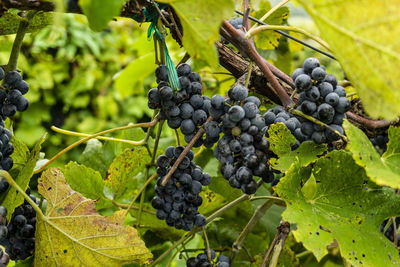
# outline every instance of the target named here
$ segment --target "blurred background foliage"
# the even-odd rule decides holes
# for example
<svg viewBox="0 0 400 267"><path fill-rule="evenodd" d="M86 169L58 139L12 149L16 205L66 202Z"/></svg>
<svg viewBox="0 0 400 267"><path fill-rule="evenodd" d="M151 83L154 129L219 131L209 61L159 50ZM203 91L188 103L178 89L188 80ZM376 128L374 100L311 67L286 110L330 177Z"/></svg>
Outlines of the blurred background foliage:
<svg viewBox="0 0 400 267"><path fill-rule="evenodd" d="M133 123L150 121L154 112L147 107L147 90L156 85L153 71L156 67L153 41L147 38L147 24L140 25L132 20L119 18L111 23L108 29L97 33L90 30L85 17L80 15L67 14L55 24L27 36L24 42L18 66L31 87L28 97L31 104L29 111L15 118L14 131L16 136L31 147L36 143L45 132L50 133L42 149L46 158L50 158L67 146L78 140L77 137L55 133L49 128L53 125L68 130L86 133L94 133L102 130ZM289 75L306 57L315 56L327 67L327 71L343 79L339 64L300 45L279 36L276 47L266 47L258 39L256 44L262 55ZM222 220L211 225L209 229L210 240L212 247L222 250L227 250L245 225L259 203L257 202L243 204L224 215ZM275 206L258 224L245 243L247 253L259 254L268 246L275 234L280 219L281 207ZM144 223L150 222L151 228L142 228L141 233L147 245L156 257L168 248L177 234L163 223L154 222L154 217L142 219ZM224 94L236 80L223 68L214 69L198 66L189 60L194 70L202 76L203 89L206 95L211 96L217 93ZM296 265L300 260L308 266L339 266L341 261L337 256L339 251L334 251L319 264L311 254L305 254L298 258L294 255L305 250L301 245L295 242L291 236L282 258L288 267ZM318 34L315 26L303 10L291 5L287 20L283 20L282 24L295 24L313 33ZM211 191L202 192L211 202L222 195L239 196L239 193L227 186L222 179L217 178L210 187ZM218 163L210 150L206 150L195 161L214 177L219 176ZM61 157L54 165L61 167L70 161L77 161L92 167L93 162L86 162L82 154L86 146L80 146ZM8 60L14 36L3 36L0 43L0 64L5 64ZM166 40L171 57L176 64L184 57L185 53L169 35ZM117 151L114 146L106 142L102 149L100 142L94 140L86 148L85 153L107 153L112 150ZM164 125L160 146L161 149L175 144L174 132ZM187 248L203 247L203 241L198 234L195 239L187 244ZM255 1L255 9L271 8L267 1ZM136 131L128 136L139 139L143 138L144 133ZM98 203L98 209L111 208L110 203ZM173 266L185 266L183 261L176 258ZM143 175L139 174L137 188L143 183ZM244 252L240 257L248 263L248 256ZM263 188L261 194L268 194L269 188ZM149 201L154 192L148 192L147 197ZM107 171L108 166L96 166ZM301 39L305 38L298 34L292 34ZM172 258L168 257L162 264L166 263ZM262 261L261 255L258 260Z"/></svg>

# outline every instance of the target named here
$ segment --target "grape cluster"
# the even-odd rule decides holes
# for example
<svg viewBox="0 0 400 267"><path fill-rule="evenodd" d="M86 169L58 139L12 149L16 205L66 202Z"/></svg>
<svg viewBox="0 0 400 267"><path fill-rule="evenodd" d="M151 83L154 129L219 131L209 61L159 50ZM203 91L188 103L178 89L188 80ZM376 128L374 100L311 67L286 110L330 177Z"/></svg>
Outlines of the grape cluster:
<svg viewBox="0 0 400 267"><path fill-rule="evenodd" d="M380 230L385 236L387 238L392 242L394 241L394 231L396 231L396 229L394 229L393 224L390 224L390 225L386 231L383 231L386 229L384 229L390 219L386 219L382 224L381 223ZM396 217L395 220L397 228L400 224L400 217ZM400 247L400 234L397 234L397 247ZM400 250L399 253L400 255Z"/></svg>
<svg viewBox="0 0 400 267"><path fill-rule="evenodd" d="M372 138L370 138L370 140L373 145L377 150L381 152L385 152L387 149L387 144L389 141L388 135L386 132L385 134L381 134L376 136Z"/></svg>
<svg viewBox="0 0 400 267"><path fill-rule="evenodd" d="M1 233L0 234L3 239L0 243L6 247L6 251L12 260L22 260L32 255L35 245L35 237L36 216L36 212L30 204L25 200L23 204L17 207L12 215L10 222L8 224L6 229L0 228ZM6 217L7 210L0 207L0 216ZM30 194L30 198L36 203L37 203L36 197ZM30 192L30 188L26 192L29 196Z"/></svg>
<svg viewBox="0 0 400 267"><path fill-rule="evenodd" d="M187 64L181 64L177 69L181 90L174 93L168 82L168 68L164 65L158 66L155 72L158 85L158 88L152 88L148 93L148 104L149 108L154 109L160 108L160 117L163 119L167 119L167 123L170 128L175 129L179 128L184 136L187 143L191 141L199 127L201 127L206 121L209 115L208 113L208 109L210 105L210 98L206 96L202 96L202 90L201 79L198 73L192 72L191 67ZM210 143L211 140L200 138L193 147L198 147L204 143Z"/></svg>
<svg viewBox="0 0 400 267"><path fill-rule="evenodd" d="M231 186L235 188L241 188L244 193L249 194L253 194L257 189L257 184L252 176L259 176L266 182L271 182L274 176L267 166L268 159L273 156L269 150L269 142L264 136L266 129L265 121L259 110L261 103L257 97L253 96L248 96L248 90L243 86L238 84L230 88L228 92L229 99L225 99L219 95L212 96L211 102L210 113L214 120L205 125L206 135L218 136L220 130L224 135L218 142L214 150L214 155L221 164L221 172L224 178L228 180Z"/></svg>
<svg viewBox="0 0 400 267"><path fill-rule="evenodd" d="M28 108L29 102L23 95L27 93L29 89L29 86L27 82L23 80L21 74L16 71L10 71L5 75L4 71L0 66L0 80L4 79L3 88L0 89L0 117L4 120L8 117L14 116L17 111L23 112Z"/></svg>
<svg viewBox="0 0 400 267"><path fill-rule="evenodd" d="M184 146L171 147L165 149L165 155L162 155L157 158L157 173L159 177L155 187L156 196L151 201L152 206L157 210L156 213L157 218L161 220L166 220L167 225L173 226L177 229L182 229L186 231L192 230L194 226L201 227L205 225L206 221L205 217L198 212L198 207L202 204L203 200L199 194L202 190L202 186L210 185L211 177L208 173L203 173L202 169L192 161L194 156L193 151L190 151L183 159L165 187L161 184L165 176L170 170L179 156L184 150Z"/></svg>
<svg viewBox="0 0 400 267"><path fill-rule="evenodd" d="M4 120L8 117L15 115L17 111L24 111L29 107L29 102L23 95L27 93L29 89L28 83L22 79L22 77L19 72L15 71L10 71L6 75L4 71L0 66L0 80L4 79L4 83L0 87L0 168L7 171L11 169L13 165L13 161L11 157L10 157L14 150L13 146L10 142L12 135L10 131L5 128Z"/></svg>
<svg viewBox="0 0 400 267"><path fill-rule="evenodd" d="M346 96L346 91L342 86L338 85L336 77L326 73L324 66L320 65L319 61L315 58L307 58L303 64L303 68L298 68L293 72L292 77L295 83L298 92L300 92L299 97L299 105L297 109L310 116L328 125L333 129L342 134L344 133L342 126L343 120L346 116L345 113L350 110L351 104L349 100ZM295 135L300 142L311 140L318 144L326 143L330 143L339 139L340 137L332 131L324 127L301 118L299 118L302 125Z"/></svg>
<svg viewBox="0 0 400 267"><path fill-rule="evenodd" d="M225 256L226 255L220 254L216 259L216 253L215 251L211 249L210 252L211 260L208 258L207 251L204 252L199 254L195 257L190 257L187 261L186 263L187 267L210 267L214 266L225 267L229 267L230 265L230 261L229 257Z"/></svg>

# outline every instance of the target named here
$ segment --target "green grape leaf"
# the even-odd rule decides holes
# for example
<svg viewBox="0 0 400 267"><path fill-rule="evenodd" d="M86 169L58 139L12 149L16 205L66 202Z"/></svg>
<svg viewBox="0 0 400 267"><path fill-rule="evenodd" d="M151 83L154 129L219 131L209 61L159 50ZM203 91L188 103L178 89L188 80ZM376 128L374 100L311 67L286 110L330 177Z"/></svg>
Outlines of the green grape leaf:
<svg viewBox="0 0 400 267"><path fill-rule="evenodd" d="M112 162L104 158L103 149L103 145L99 140L95 139L92 139L88 141L86 146L81 156L81 163L90 168L98 171L101 173L102 177L104 177L110 164Z"/></svg>
<svg viewBox="0 0 400 267"><path fill-rule="evenodd" d="M346 120L343 125L349 140L347 147L353 154L353 158L357 164L365 169L367 174L370 179L379 185L388 186L395 188L400 189L400 127L390 127L388 132L389 140L387 151L381 157L365 134L359 129Z"/></svg>
<svg viewBox="0 0 400 267"><path fill-rule="evenodd" d="M90 28L95 31L101 31L107 28L109 22L115 17L119 15L122 7L126 0L112 0L114 1L108 0L104 1L90 0L79 0L79 4L82 9L84 14L87 16L89 23Z"/></svg>
<svg viewBox="0 0 400 267"><path fill-rule="evenodd" d="M134 195L135 191L139 186L139 180L137 174L145 169L146 164L151 160L146 149L147 148L142 148L132 149L128 149L123 152L115 158L110 167L107 173L107 176L105 180L105 186L107 186L114 195L114 200L131 198Z"/></svg>
<svg viewBox="0 0 400 267"><path fill-rule="evenodd" d="M183 45L191 57L196 60L206 61L210 67L218 67L218 61L217 52L213 42L220 40L219 29L224 18L229 18L234 13L234 0L216 0L212 1L206 0L162 0L157 2L168 3L173 7L177 14L183 27Z"/></svg>
<svg viewBox="0 0 400 267"><path fill-rule="evenodd" d="M47 201L46 215L38 214L35 237L35 253L34 262L35 266L58 266L66 263L70 266L120 266L134 262L142 266L151 262L153 256L139 236L137 230L132 227L124 225L125 211L121 210L108 217L101 216L96 209L93 201L72 190L66 182L63 174L59 169L51 168L42 174L38 182L38 191Z"/></svg>
<svg viewBox="0 0 400 267"><path fill-rule="evenodd" d="M103 180L99 172L90 168L89 168L84 165L77 164L76 162L69 162L65 167L64 174L67 182L73 190L79 192L85 197L95 200L104 196L103 192L104 184Z"/></svg>
<svg viewBox="0 0 400 267"><path fill-rule="evenodd" d="M143 93L143 82L145 78L153 73L155 69L154 59L154 53L149 53L138 58L133 61L124 69L119 73L115 80L115 87L123 99L128 96L135 95Z"/></svg>
<svg viewBox="0 0 400 267"><path fill-rule="evenodd" d="M11 141L12 144L14 148L14 152L12 153L11 158L12 158L14 163L13 168L15 168L19 170L25 165L29 158L29 154L30 154L28 146L19 139L17 138L13 135Z"/></svg>
<svg viewBox="0 0 400 267"><path fill-rule="evenodd" d="M219 208L225 201L225 199L220 195L208 189L204 189L200 194L203 200L202 204L199 208L199 213L204 214L210 214Z"/></svg>
<svg viewBox="0 0 400 267"><path fill-rule="evenodd" d="M400 81L397 76L400 68L400 46L397 39L392 36L400 36L400 26L398 18L400 0L372 1L365 0L359 1L338 1L298 0L312 17L320 31L323 39L327 42L342 66L346 75L351 81L358 93L368 114L375 118L381 117L391 120L400 116L400 105L398 105L400 97Z"/></svg>
<svg viewBox="0 0 400 267"><path fill-rule="evenodd" d="M278 32L272 31L265 31L260 33L255 36L255 41L257 48L262 49L276 49L279 45L281 36ZM269 25L281 25L285 23L289 16L290 12L288 7L280 7L271 14L264 22ZM268 11L272 8L269 2L266 1L261 3L261 9L253 13L252 17L260 18Z"/></svg>
<svg viewBox="0 0 400 267"><path fill-rule="evenodd" d="M350 153L341 151L334 151L329 153L323 158L317 160L313 167L303 167L298 163L294 164L277 186L277 194L284 199L287 204L287 208L282 215L283 219L297 226L293 233L297 241L302 242L306 249L311 250L319 261L328 253L327 246L331 244L336 240L339 246L342 257L353 266L398 266L400 262L397 247L380 232L379 228L383 220L389 217L400 215L400 200L393 190L380 187L369 181L364 169L355 163ZM302 191L302 186L312 175L316 178L317 188L314 194L304 195Z"/></svg>
<svg viewBox="0 0 400 267"><path fill-rule="evenodd" d="M269 127L268 132L269 136L268 139L270 143L270 148L272 152L279 156L288 153L292 151L291 147L297 142L296 138L292 135L290 131L283 123L279 122L274 124Z"/></svg>
<svg viewBox="0 0 400 267"><path fill-rule="evenodd" d="M22 18L16 14L10 12L6 12L0 16L0 35L4 35L13 34L17 33L20 22ZM53 13L49 12L43 12L39 11L32 19L32 21L27 28L26 32L33 32L52 24L53 20Z"/></svg>
<svg viewBox="0 0 400 267"><path fill-rule="evenodd" d="M44 135L35 146L29 155L25 163L18 174L17 177L13 177L15 181L23 190L27 190L31 177L33 176L33 172L40 153L42 143L46 140L46 135ZM8 211L7 216L7 221L9 221L14 210L17 207L23 203L24 199L22 195L17 193L16 188L10 187L7 192L6 196L2 203L2 206L6 207Z"/></svg>
<svg viewBox="0 0 400 267"><path fill-rule="evenodd" d="M301 166L305 166L317 160L319 156L323 154L327 149L327 145L319 145L311 141L306 141L301 144L297 149L293 151L289 151L285 153L277 155L280 157L278 159L274 158L270 158L270 163L274 169L280 170L282 172L286 172L294 162L300 162Z"/></svg>

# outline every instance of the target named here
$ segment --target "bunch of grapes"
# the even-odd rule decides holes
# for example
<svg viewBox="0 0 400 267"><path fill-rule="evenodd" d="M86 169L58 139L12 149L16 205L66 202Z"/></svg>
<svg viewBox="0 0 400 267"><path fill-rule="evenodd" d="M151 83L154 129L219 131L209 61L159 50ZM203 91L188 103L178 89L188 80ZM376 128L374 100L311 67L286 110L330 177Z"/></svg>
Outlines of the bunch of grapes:
<svg viewBox="0 0 400 267"><path fill-rule="evenodd" d="M151 205L157 210L156 215L158 219L165 220L169 226L173 226L177 229L182 229L188 231L192 230L194 226L201 227L205 225L206 221L205 217L198 212L198 207L202 204L203 200L199 194L202 190L202 186L210 185L211 180L211 176L203 172L201 168L193 162L194 153L191 150L183 159L169 181L166 186L162 186L162 182L165 176L170 170L179 156L184 150L184 146L171 147L165 149L165 155L162 155L157 158L157 173L159 177L155 187L156 196L152 199Z"/></svg>
<svg viewBox="0 0 400 267"><path fill-rule="evenodd" d="M19 72L15 71L11 71L4 75L4 71L0 66L0 80L4 79L4 83L0 91L0 117L4 120L8 117L14 116L17 111L23 112L28 108L29 102L23 95L27 93L29 89L28 83L22 79L22 77Z"/></svg>
<svg viewBox="0 0 400 267"><path fill-rule="evenodd" d="M319 61L315 58L307 58L304 62L303 67L295 70L292 75L294 81L298 92L300 92L299 97L299 105L297 109L310 116L328 125L333 129L342 134L344 133L342 126L343 120L346 116L345 113L350 110L351 104L349 100L346 96L346 92L344 88L337 84L337 80L335 76L326 73L324 66L320 65ZM300 117L301 127L301 131L297 129L296 137L300 142L308 140L311 140L318 144L326 143L330 143L339 139L339 136L329 129L301 118ZM283 118L278 120L282 122Z"/></svg>
<svg viewBox="0 0 400 267"><path fill-rule="evenodd" d="M17 207L12 215L11 219L6 228L0 228L2 240L0 243L6 247L6 251L12 260L22 260L32 255L35 245L35 239L36 213L32 206L25 200L23 204ZM0 217L6 218L7 211L4 207L0 207ZM36 197L30 194L30 198L36 203L37 203ZM28 188L26 192L29 196L31 190Z"/></svg>
<svg viewBox="0 0 400 267"><path fill-rule="evenodd" d="M19 72L15 71L10 71L6 75L4 71L0 66L0 81L4 79L4 83L0 87L0 168L7 171L11 169L13 165L13 161L11 157L10 157L14 150L13 146L10 142L12 135L10 131L5 128L4 120L8 117L15 115L17 111L24 111L29 107L29 102L23 95L27 93L29 89L28 83L22 79L22 77Z"/></svg>
<svg viewBox="0 0 400 267"><path fill-rule="evenodd" d="M192 257L188 259L186 263L187 267L210 267L214 266L225 267L229 267L230 265L230 261L229 257L225 256L226 255L220 254L216 259L216 252L212 249L210 250L211 262L207 254L207 250L203 253L198 254L197 257Z"/></svg>
<svg viewBox="0 0 400 267"><path fill-rule="evenodd" d="M158 88L151 89L148 93L148 106L152 109L160 109L160 115L162 119L167 119L167 123L170 128L175 129L180 128L185 137L185 140L188 144L192 139L197 131L206 121L209 115L208 113L208 109L210 105L210 99L206 96L202 96L202 90L201 79L198 73L193 72L188 64L181 64L177 69L181 90L174 93L168 82L168 68L164 65L158 66L155 72L158 84ZM204 140L201 137L194 146L198 147L202 145Z"/></svg>
<svg viewBox="0 0 400 267"><path fill-rule="evenodd" d="M225 99L219 95L212 96L211 102L210 113L214 120L205 125L206 136L219 136L219 130L224 134L218 143L214 150L214 154L221 164L221 171L225 179L227 179L232 187L237 188L241 188L244 193L249 194L253 194L257 189L257 184L252 176L259 176L266 182L271 182L274 176L267 166L268 159L273 155L269 150L269 142L264 136L266 129L265 119L260 114L259 106L262 104L257 97L252 96L248 97L248 90L243 86L239 84L233 86L228 92L229 99Z"/></svg>

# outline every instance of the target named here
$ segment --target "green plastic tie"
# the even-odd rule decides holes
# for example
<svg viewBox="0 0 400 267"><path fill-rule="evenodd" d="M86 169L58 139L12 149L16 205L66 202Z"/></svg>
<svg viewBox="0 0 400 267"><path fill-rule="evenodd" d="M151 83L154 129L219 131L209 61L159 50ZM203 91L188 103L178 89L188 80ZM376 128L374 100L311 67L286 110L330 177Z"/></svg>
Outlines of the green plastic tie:
<svg viewBox="0 0 400 267"><path fill-rule="evenodd" d="M157 36L161 41L164 47L165 54L166 60L166 65L168 72L168 76L171 87L175 92L181 90L181 88L176 69L174 63L170 57L164 36L161 33L157 28L157 23L159 18L159 14L154 6L152 6L148 9L144 9L143 12L146 18L146 21L151 22L151 23L148 29L148 38L151 38L155 32ZM159 6L160 10L164 9L164 8L168 6L164 4L160 4L154 3Z"/></svg>

